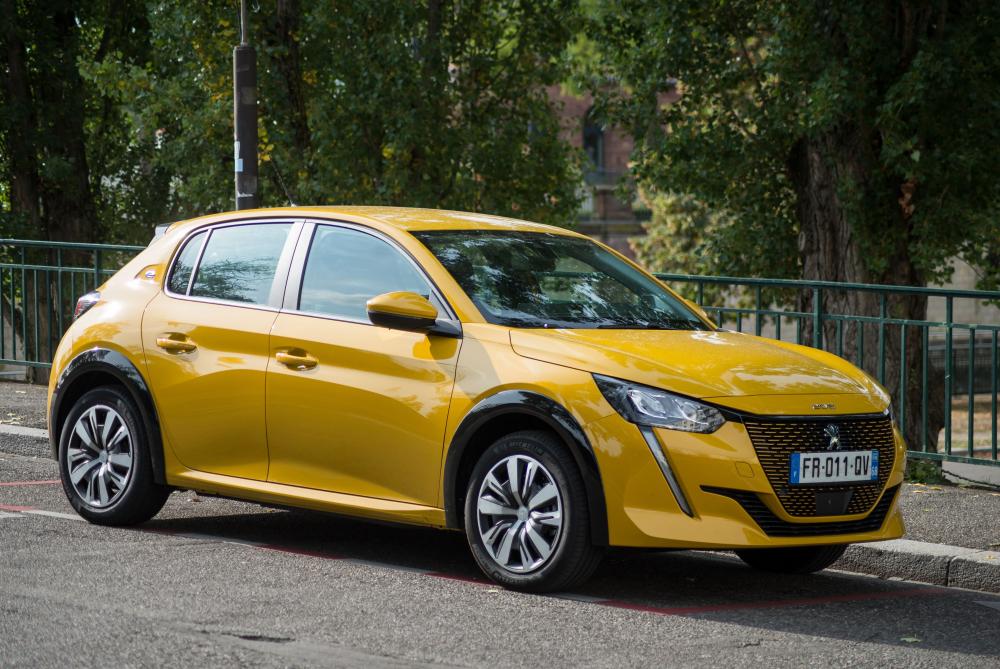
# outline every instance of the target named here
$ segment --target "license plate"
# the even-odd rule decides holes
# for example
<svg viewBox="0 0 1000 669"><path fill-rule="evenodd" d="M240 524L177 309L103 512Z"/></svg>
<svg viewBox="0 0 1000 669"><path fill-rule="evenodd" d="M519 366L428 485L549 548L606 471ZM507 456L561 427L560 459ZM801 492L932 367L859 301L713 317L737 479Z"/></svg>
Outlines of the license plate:
<svg viewBox="0 0 1000 669"><path fill-rule="evenodd" d="M830 483L869 482L878 480L878 450L866 451L796 453L792 453L790 467L790 484L795 485Z"/></svg>

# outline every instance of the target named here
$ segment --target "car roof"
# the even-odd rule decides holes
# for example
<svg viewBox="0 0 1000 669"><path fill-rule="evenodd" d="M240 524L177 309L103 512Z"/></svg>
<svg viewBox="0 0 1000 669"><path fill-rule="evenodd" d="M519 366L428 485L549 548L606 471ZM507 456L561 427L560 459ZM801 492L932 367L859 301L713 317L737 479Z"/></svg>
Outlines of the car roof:
<svg viewBox="0 0 1000 669"><path fill-rule="evenodd" d="M376 227L390 227L410 232L438 230L503 230L581 236L576 233L559 227L488 214L434 209L381 206L300 206L296 207L268 208L236 211L210 215L171 224L168 229L187 228L231 220L235 221L243 218L288 217L338 220L372 224Z"/></svg>

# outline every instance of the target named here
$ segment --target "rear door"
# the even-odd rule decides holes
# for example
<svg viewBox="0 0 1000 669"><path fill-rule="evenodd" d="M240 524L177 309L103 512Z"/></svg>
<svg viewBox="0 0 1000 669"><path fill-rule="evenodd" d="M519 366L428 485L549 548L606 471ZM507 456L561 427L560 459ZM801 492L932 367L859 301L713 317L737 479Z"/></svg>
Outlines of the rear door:
<svg viewBox="0 0 1000 669"><path fill-rule="evenodd" d="M443 438L461 339L374 326L368 319L365 305L368 299L389 291L412 291L430 298L444 318L451 316L438 293L416 263L390 239L359 227L305 223L290 278L284 308L272 326L266 388L266 410L271 466L268 481L437 507Z"/></svg>
<svg viewBox="0 0 1000 669"><path fill-rule="evenodd" d="M145 308L141 334L151 385L165 439L182 465L200 471L265 481L268 461L264 412L264 376L268 358L268 336L278 311L295 242L302 223L282 220L245 222L217 226L194 234L179 249L163 291Z"/></svg>

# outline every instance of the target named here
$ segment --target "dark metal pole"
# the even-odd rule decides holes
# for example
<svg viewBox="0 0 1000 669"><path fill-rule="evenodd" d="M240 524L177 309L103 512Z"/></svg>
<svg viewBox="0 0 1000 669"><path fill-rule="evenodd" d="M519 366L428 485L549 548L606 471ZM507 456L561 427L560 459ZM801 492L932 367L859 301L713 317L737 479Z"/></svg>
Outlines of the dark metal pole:
<svg viewBox="0 0 1000 669"><path fill-rule="evenodd" d="M233 55L234 105L234 145L236 210L256 208L258 204L258 176L257 153L258 139L257 116L257 72L255 51L248 43L248 34L249 30L246 0L241 0L241 44L234 49Z"/></svg>

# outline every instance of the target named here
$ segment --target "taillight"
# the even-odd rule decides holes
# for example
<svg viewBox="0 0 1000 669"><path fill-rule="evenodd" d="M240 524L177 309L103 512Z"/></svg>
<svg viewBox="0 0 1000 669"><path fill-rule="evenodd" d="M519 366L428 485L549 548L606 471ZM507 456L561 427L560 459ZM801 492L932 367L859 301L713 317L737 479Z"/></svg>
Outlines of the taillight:
<svg viewBox="0 0 1000 669"><path fill-rule="evenodd" d="M91 291L78 299L74 312L74 321L85 313L100 300L100 293L97 291Z"/></svg>

